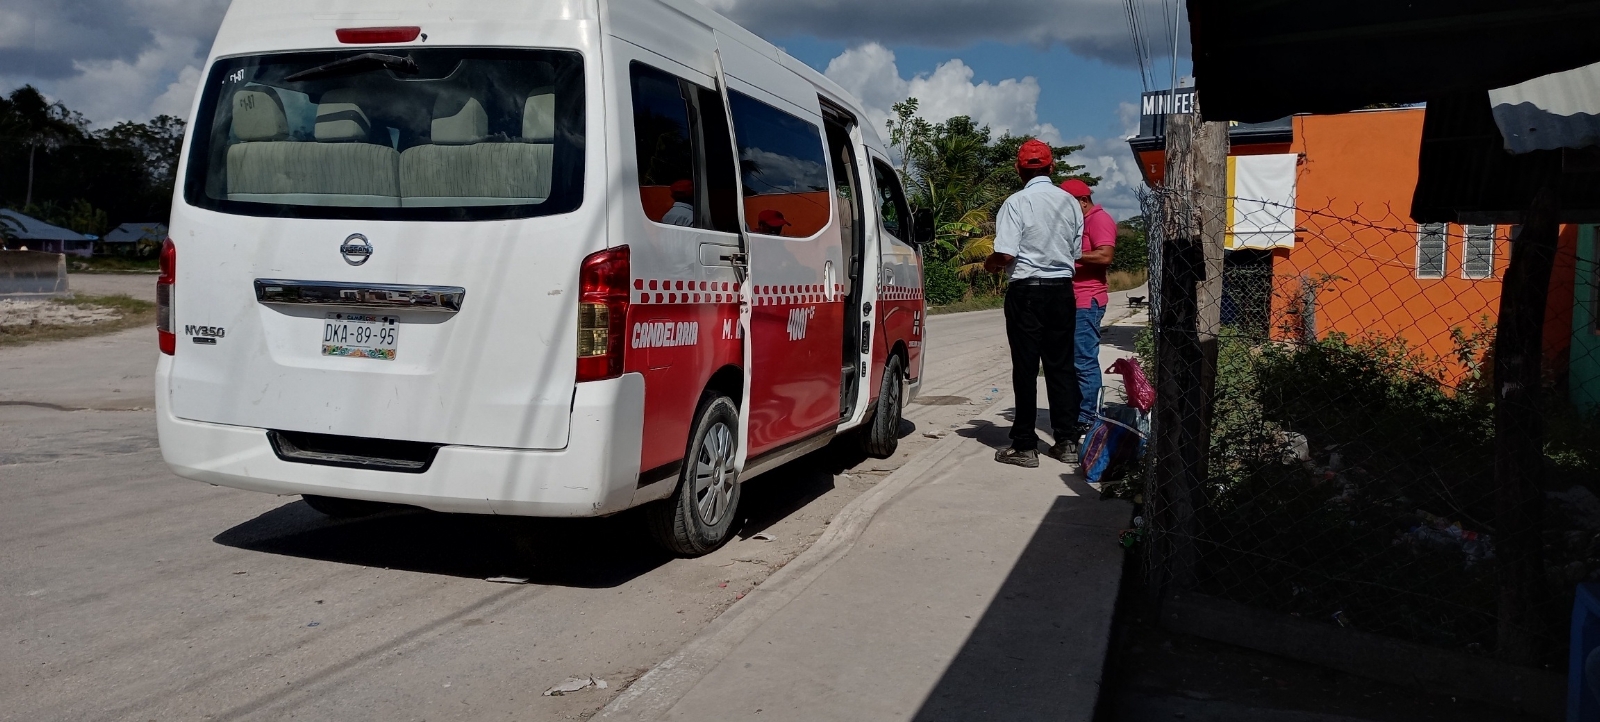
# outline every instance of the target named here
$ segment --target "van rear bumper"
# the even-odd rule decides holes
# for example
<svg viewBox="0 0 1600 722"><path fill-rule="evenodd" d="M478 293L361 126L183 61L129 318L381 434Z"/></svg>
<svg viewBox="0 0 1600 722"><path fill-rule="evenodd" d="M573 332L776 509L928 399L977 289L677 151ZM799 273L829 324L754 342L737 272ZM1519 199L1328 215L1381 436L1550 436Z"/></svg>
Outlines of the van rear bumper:
<svg viewBox="0 0 1600 722"><path fill-rule="evenodd" d="M173 417L167 397L170 359L162 357L156 376L158 429L163 459L179 476L221 486L284 495L307 494L405 504L445 512L555 517L599 516L619 512L633 505L642 449L644 378L637 374L576 385L568 445L563 450L542 451L444 445L426 472L418 474L335 467L283 461L274 452L265 429L191 421Z"/></svg>

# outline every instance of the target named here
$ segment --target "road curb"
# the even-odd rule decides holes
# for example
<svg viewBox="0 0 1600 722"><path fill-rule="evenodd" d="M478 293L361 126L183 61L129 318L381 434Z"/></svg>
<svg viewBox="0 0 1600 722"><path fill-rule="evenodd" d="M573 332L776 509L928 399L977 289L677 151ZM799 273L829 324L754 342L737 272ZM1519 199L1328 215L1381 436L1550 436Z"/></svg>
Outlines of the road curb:
<svg viewBox="0 0 1600 722"><path fill-rule="evenodd" d="M596 720L658 720L753 631L805 591L825 571L850 551L880 509L904 492L929 481L932 472L967 439L959 434L951 434L911 459L888 476L871 491L856 498L831 519L825 532L807 549L716 618L709 626L681 649L643 675L597 714ZM1004 396L972 418L992 417L1010 401Z"/></svg>

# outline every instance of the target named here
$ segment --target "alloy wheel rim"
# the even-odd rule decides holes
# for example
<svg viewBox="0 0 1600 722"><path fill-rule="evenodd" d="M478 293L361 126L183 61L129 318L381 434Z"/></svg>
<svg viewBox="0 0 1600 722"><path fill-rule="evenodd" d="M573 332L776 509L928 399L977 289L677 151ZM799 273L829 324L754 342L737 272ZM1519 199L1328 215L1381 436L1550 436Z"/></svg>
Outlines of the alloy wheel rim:
<svg viewBox="0 0 1600 722"><path fill-rule="evenodd" d="M733 466L734 447L731 429L725 423L719 422L706 431L696 456L694 475L694 487L695 501L702 522L709 526L716 526L729 513L736 482Z"/></svg>

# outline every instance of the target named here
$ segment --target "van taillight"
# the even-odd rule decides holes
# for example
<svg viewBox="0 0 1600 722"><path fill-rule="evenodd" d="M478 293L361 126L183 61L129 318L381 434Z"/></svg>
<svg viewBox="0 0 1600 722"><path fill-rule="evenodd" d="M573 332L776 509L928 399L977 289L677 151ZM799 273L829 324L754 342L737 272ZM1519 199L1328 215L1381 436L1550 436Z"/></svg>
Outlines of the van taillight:
<svg viewBox="0 0 1600 722"><path fill-rule="evenodd" d="M173 310L173 298L176 276L176 249L172 240L168 238L163 241L159 256L159 274L156 287L158 340L161 353L168 355L175 355L176 340Z"/></svg>
<svg viewBox="0 0 1600 722"><path fill-rule="evenodd" d="M624 331L631 294L629 286L631 280L630 251L626 245L589 255L583 262L580 270L577 360L576 380L580 382L612 378L622 375L624 364Z"/></svg>

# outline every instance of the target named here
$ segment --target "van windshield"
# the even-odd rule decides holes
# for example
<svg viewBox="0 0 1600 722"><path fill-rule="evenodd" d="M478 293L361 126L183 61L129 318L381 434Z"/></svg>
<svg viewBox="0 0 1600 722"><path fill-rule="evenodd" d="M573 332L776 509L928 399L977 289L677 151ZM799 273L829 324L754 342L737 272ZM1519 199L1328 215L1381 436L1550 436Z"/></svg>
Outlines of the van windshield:
<svg viewBox="0 0 1600 722"><path fill-rule="evenodd" d="M184 195L191 205L234 214L283 217L409 220L488 220L546 215L574 210L582 197L585 114L582 55L567 51L439 48L376 49L285 54L219 60L212 69L196 119Z"/></svg>

